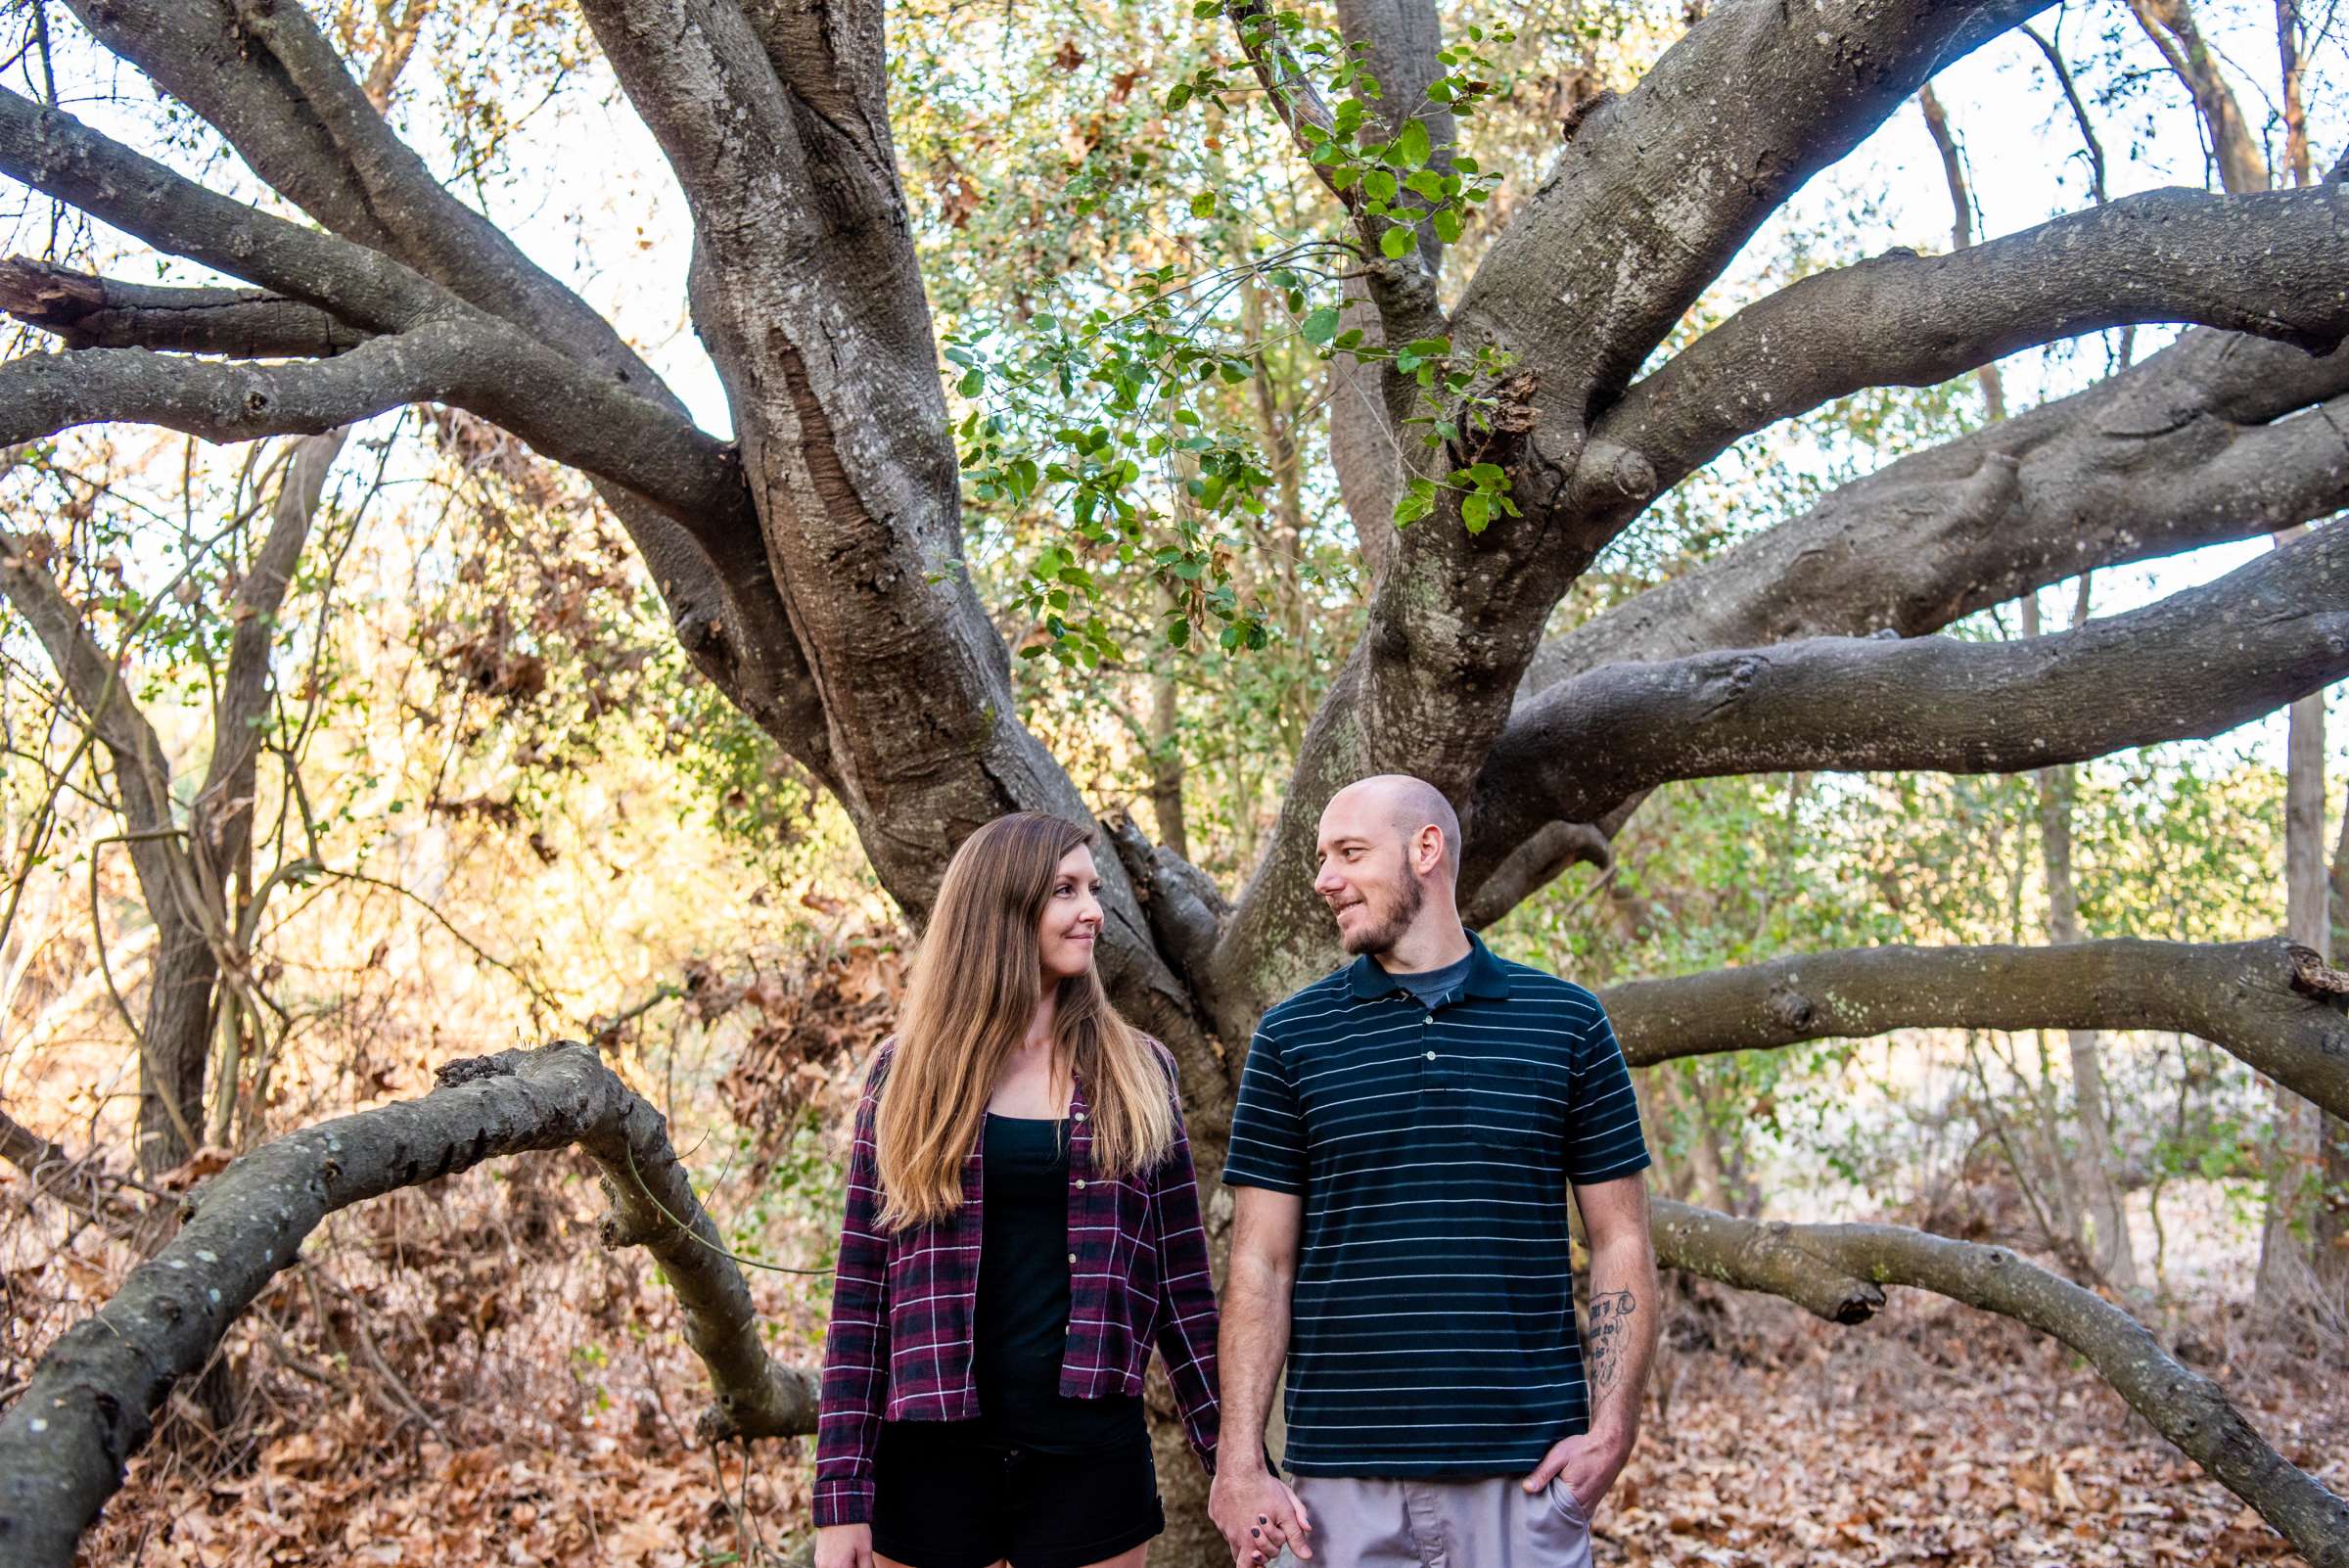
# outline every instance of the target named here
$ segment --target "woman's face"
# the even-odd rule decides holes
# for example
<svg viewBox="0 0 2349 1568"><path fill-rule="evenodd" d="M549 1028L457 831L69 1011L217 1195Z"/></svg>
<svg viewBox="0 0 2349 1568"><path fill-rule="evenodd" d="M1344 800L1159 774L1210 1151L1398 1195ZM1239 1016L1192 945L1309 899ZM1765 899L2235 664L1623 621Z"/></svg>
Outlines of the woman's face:
<svg viewBox="0 0 2349 1568"><path fill-rule="evenodd" d="M1038 928L1042 976L1047 987L1086 973L1092 967L1095 945L1103 919L1098 898L1100 882L1090 849L1081 845L1059 861Z"/></svg>

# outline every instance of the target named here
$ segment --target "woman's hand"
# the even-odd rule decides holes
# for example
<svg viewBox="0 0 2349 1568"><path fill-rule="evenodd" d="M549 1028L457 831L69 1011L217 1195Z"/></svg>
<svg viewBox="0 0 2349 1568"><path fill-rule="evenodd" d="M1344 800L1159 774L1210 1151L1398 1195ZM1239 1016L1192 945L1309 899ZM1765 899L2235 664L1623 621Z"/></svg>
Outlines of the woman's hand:
<svg viewBox="0 0 2349 1568"><path fill-rule="evenodd" d="M813 1568L873 1568L874 1563L870 1526L866 1523L852 1523L818 1528Z"/></svg>

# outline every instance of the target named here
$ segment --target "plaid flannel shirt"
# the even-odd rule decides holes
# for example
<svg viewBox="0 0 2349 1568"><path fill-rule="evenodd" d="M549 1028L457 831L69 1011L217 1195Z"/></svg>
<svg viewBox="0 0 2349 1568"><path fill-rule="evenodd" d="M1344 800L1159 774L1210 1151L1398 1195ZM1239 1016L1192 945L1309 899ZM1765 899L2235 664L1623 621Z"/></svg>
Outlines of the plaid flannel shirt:
<svg viewBox="0 0 2349 1568"><path fill-rule="evenodd" d="M880 1231L874 1127L877 1102L894 1045L878 1051L857 1111L821 1392L813 1511L817 1526L870 1521L874 1488L873 1463L882 1422L972 1420L981 1414L973 1374L973 1324L982 1238L982 1154L976 1143L965 1160L961 1208L944 1222L895 1232ZM1191 1446L1212 1474L1218 1430L1217 1311L1192 1162L1177 1099L1174 1147L1160 1166L1126 1178L1100 1178L1093 1173L1085 1086L1080 1077L1073 1093L1068 1238L1072 1313L1058 1392L1077 1399L1140 1394L1151 1345L1164 1357ZM1172 1056L1151 1041L1170 1079L1175 1081Z"/></svg>

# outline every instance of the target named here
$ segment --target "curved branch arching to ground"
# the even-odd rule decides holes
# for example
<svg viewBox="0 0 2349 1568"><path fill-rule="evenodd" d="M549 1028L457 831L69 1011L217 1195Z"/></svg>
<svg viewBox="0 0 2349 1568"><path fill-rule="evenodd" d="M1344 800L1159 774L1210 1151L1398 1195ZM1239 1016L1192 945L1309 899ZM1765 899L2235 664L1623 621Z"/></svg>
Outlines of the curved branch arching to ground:
<svg viewBox="0 0 2349 1568"><path fill-rule="evenodd" d="M1882 1306L1884 1284L1924 1289L2023 1322L2078 1351L2156 1430L2257 1511L2318 1568L2349 1568L2349 1503L2283 1458L2236 1410L2218 1384L2174 1360L2144 1327L2117 1307L2003 1248L1950 1239L1906 1227L1880 1224L1793 1224L1743 1220L1660 1199L1653 1204L1653 1232L1658 1262L1741 1288L1785 1296L1831 1322L1864 1322Z"/></svg>
<svg viewBox="0 0 2349 1568"><path fill-rule="evenodd" d="M1817 1039L1866 1038L1905 1028L2166 1030L2205 1038L2336 1116L2349 1117L2349 976L2328 967L2313 949L2280 939L2211 945L2122 939L2051 945L1884 946L1797 955L1751 966L1620 985L1601 993L1628 1059L1635 1065L1736 1050L1773 1048Z"/></svg>
<svg viewBox="0 0 2349 1568"><path fill-rule="evenodd" d="M676 1159L660 1113L629 1089L588 1045L567 1042L444 1065L435 1092L310 1127L246 1154L190 1196L184 1227L157 1256L133 1270L112 1302L60 1336L0 1423L0 1544L12 1568L69 1568L78 1539L122 1482L125 1462L151 1436L153 1414L179 1380L202 1370L238 1315L296 1256L305 1237L333 1211L508 1154L578 1145L602 1167L613 1209L603 1227L607 1246L647 1246L685 1308L685 1337L710 1371L717 1402L702 1423L711 1438L794 1435L813 1431L818 1405L813 1378L768 1360L749 1290Z"/></svg>

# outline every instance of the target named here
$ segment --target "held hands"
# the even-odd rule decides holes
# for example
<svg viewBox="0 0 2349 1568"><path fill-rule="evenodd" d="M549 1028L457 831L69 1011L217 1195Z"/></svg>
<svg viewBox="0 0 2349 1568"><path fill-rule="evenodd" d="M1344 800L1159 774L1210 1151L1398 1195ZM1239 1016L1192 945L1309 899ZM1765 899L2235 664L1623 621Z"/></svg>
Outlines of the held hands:
<svg viewBox="0 0 2349 1568"><path fill-rule="evenodd" d="M1593 1432L1569 1437L1552 1446L1535 1471L1521 1483L1527 1494L1539 1494L1555 1477L1562 1478L1582 1506L1585 1518L1594 1517L1594 1509L1620 1474L1630 1454L1631 1442Z"/></svg>
<svg viewBox="0 0 2349 1568"><path fill-rule="evenodd" d="M871 1530L868 1523L851 1523L817 1528L813 1568L874 1568Z"/></svg>
<svg viewBox="0 0 2349 1568"><path fill-rule="evenodd" d="M1259 1466L1248 1471L1227 1467L1220 1468L1211 1490L1209 1511L1232 1551L1235 1568L1265 1568L1275 1560L1285 1545L1300 1560L1311 1560L1313 1553L1310 1544L1311 1520L1301 1500L1289 1487Z"/></svg>

